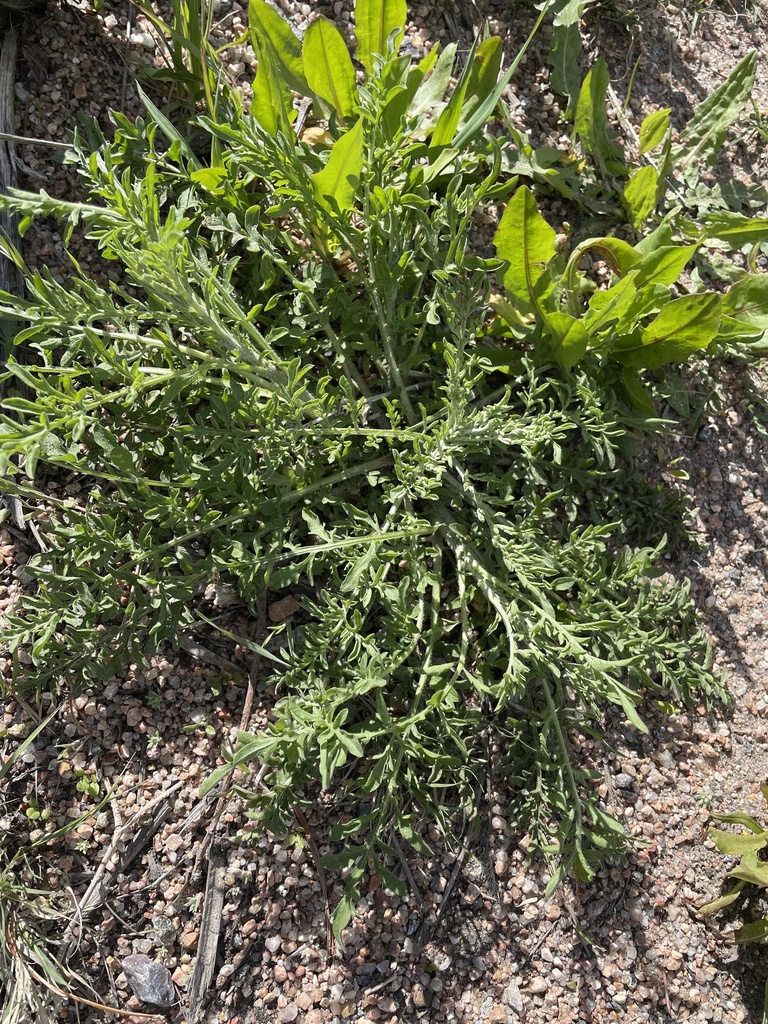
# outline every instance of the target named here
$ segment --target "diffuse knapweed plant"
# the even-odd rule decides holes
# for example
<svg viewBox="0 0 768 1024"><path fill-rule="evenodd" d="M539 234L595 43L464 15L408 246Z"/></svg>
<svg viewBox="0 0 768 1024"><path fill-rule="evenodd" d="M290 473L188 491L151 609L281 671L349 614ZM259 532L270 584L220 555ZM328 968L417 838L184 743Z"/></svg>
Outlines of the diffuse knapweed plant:
<svg viewBox="0 0 768 1024"><path fill-rule="evenodd" d="M686 586L657 579L658 547L635 549L614 515L628 411L606 380L615 353L589 344L573 360L567 335L548 349L523 336L533 324L519 277L557 330L567 315L589 336L589 312L556 313L531 272L550 260L508 247L509 217L501 224L498 259L473 255L470 234L477 211L510 198L549 245L524 192L500 177L501 143L481 132L504 83L497 41L479 42L448 97L452 53L431 54L417 66L395 52L406 16L403 3L357 0L357 41L365 80L358 82L336 29L319 21L300 44L267 4L253 0L249 14L260 63L250 114L232 97L228 120L199 119L215 143L209 165L153 106L136 126L115 114L116 136L93 152L75 147L89 199L79 204L20 192L2 202L25 217L51 213L83 229L122 270L123 284L108 290L77 271L65 286L44 272L26 275L30 299L4 298L4 313L24 323L17 339L35 358L10 362L4 380L26 384L29 397L6 397L0 439L2 487L34 505L49 474L65 471L88 485L83 499L46 499L45 551L26 567L36 582L5 633L14 650L26 646L36 670L15 676L18 688L88 685L148 656L196 619L205 582L228 571L254 614L265 591L300 593L307 621L298 632L261 650L279 696L268 731L240 735L227 763L265 765L262 790L247 794L257 827L278 830L291 820L295 803L322 789L335 795L341 821L330 837L342 847L326 864L345 871L346 891L334 917L337 933L349 919L363 874L374 867L394 889L389 829L424 850L416 822L426 815L448 833L461 815L476 816L489 771L510 776L513 820L558 860L552 885L571 867L583 879L624 846L622 827L599 805L593 775L573 751L574 732L600 733L600 716L611 703L642 730L636 707L649 692L681 700L718 691ZM497 270L517 311L500 332L487 303ZM298 133L291 91L306 94L322 124ZM615 249L638 287L651 283L642 256ZM332 70L318 78L305 57L314 46Z"/></svg>

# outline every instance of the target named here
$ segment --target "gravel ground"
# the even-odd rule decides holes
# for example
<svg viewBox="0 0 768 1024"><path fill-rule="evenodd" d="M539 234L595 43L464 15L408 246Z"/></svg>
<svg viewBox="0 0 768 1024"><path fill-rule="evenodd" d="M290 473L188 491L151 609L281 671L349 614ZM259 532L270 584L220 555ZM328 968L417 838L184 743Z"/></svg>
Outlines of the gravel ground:
<svg viewBox="0 0 768 1024"><path fill-rule="evenodd" d="M452 853L414 864L414 879L424 902L394 896L372 877L341 956L327 945L324 900L311 845L263 838L254 845L226 844L221 855L224 893L222 941L206 1020L231 1024L446 1021L551 1023L759 1021L766 970L760 948L737 949L716 924L701 921L696 908L720 893L726 864L706 836L710 809L761 812L758 784L768 773L766 616L766 437L752 410L754 396L766 393L766 374L756 367L723 366L717 378L718 410L692 438L666 439L648 458L662 477L677 458L689 477L674 482L690 503L699 548L669 569L688 577L735 699L733 710L707 713L702 706L670 719L649 711L647 737L617 722L610 751L583 740L583 754L606 774L602 796L643 846L587 886L569 883L547 899L544 865L524 866L526 838L512 833L504 818L505 793L495 792L490 842L498 896L465 866L434 939L420 949L417 931L423 920L434 920L456 862ZM71 907L102 869L103 899L86 918L75 963L100 1000L134 1013L143 1007L130 993L121 964L126 955L142 954L166 966L183 993L197 954L203 881L195 873L196 859L213 826L214 806L199 807L196 790L241 719L245 689L216 667L189 655L166 655L145 671L133 666L103 689L68 703L26 750L7 787L1 827L19 845L42 834L23 812L37 801L59 824L76 818L95 803L77 784L93 776L113 799L51 848L47 884ZM638 3L633 20L617 0L586 24L588 52L607 57L620 105L638 57L628 112L635 125L652 109L671 105L678 126L753 45L763 53L755 99L765 107L768 48L760 10ZM97 16L85 4L56 6L25 26L17 92L19 134L62 141L81 110L94 114L107 131L110 105L135 116L140 110L129 69L157 59L148 26L124 4L106 3ZM435 40L467 42L484 14L514 52L531 23L531 8L478 2L412 6L408 42L419 52ZM547 74L540 48L522 64L510 103L537 143L552 137L558 109L545 99ZM76 178L43 146L26 146L20 154L30 175L22 184L67 197L76 195ZM24 238L25 259L65 276L67 266L56 225L42 222ZM0 531L0 606L7 606L24 583L25 541ZM724 169L758 181L766 160L746 124L745 137L725 154ZM4 706L5 753L31 732L35 717L28 705L11 701ZM349 3L297 4L280 6L300 30L316 8L350 28ZM239 3L221 0L215 42L222 44L242 34L247 15ZM254 55L247 46L234 46L227 55L228 71L247 93ZM73 1002L59 1006L59 1019L99 1023L110 1015ZM229 806L216 826L220 835L235 834L242 821L237 806ZM323 853L326 824L321 804L309 821L309 834ZM271 697L258 693L251 717L254 729L265 719ZM109 273L86 248L77 255L97 273ZM327 878L332 904L339 896L336 878ZM253 631L234 611L233 630ZM185 1020L184 999L169 1018ZM291 610L273 606L273 618Z"/></svg>

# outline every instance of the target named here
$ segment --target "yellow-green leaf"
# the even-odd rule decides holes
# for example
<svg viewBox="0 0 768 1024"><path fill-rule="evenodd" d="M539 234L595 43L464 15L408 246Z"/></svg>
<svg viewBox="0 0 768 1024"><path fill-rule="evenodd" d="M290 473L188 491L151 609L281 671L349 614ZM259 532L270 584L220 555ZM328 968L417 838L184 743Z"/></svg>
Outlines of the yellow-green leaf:
<svg viewBox="0 0 768 1024"><path fill-rule="evenodd" d="M622 367L622 380L628 396L633 407L644 416L651 418L656 418L658 414L648 389L644 386L637 372L627 367Z"/></svg>
<svg viewBox="0 0 768 1024"><path fill-rule="evenodd" d="M354 126L337 140L332 148L326 165L323 169L312 176L313 185L319 202L327 208L333 209L334 204L341 212L350 209L353 205L361 174L363 162L363 123L359 119Z"/></svg>
<svg viewBox="0 0 768 1024"><path fill-rule="evenodd" d="M539 213L533 195L526 186L519 188L509 203L503 215L494 239L499 257L507 261L509 266L504 276L504 285L517 310L521 313L541 312L540 303L550 283L546 268L555 254L556 232Z"/></svg>
<svg viewBox="0 0 768 1024"><path fill-rule="evenodd" d="M716 335L719 327L721 312L721 300L719 294L705 295L688 295L670 302L664 306L656 317L635 336L619 339L614 350L616 357L625 365L637 367L654 368L668 362L685 360L692 352L707 348Z"/></svg>
<svg viewBox="0 0 768 1024"><path fill-rule="evenodd" d="M648 153L657 147L663 140L669 128L671 108L667 108L648 114L641 124L639 136L639 150L641 155Z"/></svg>
<svg viewBox="0 0 768 1024"><path fill-rule="evenodd" d="M304 70L301 49L301 43L282 16L264 0L249 0L249 31L252 45L260 63L266 51L270 51L277 71L288 88L305 95L309 92Z"/></svg>
<svg viewBox="0 0 768 1024"><path fill-rule="evenodd" d="M651 214L656 205L658 185L658 174L654 167L644 166L634 173L630 178L623 191L622 200L633 227L638 230Z"/></svg>
<svg viewBox="0 0 768 1024"><path fill-rule="evenodd" d="M560 312L553 312L546 315L546 323L551 333L550 352L559 365L567 371L573 368L585 354L588 343L588 334L582 322L574 317Z"/></svg>
<svg viewBox="0 0 768 1024"><path fill-rule="evenodd" d="M343 36L329 20L321 16L311 23L305 33L302 50L303 63L309 88L318 96L325 101L345 120L353 114L357 101L357 91L354 68Z"/></svg>
<svg viewBox="0 0 768 1024"><path fill-rule="evenodd" d="M729 856L742 856L749 851L762 849L768 845L768 832L756 834L752 833L730 833L715 829L709 829L709 837L715 844L720 852Z"/></svg>
<svg viewBox="0 0 768 1024"><path fill-rule="evenodd" d="M357 43L356 56L369 75L373 70L375 54L386 56L387 41L391 33L397 30L395 41L395 53L404 39L404 31L407 15L406 0L357 0L355 7L355 24Z"/></svg>
<svg viewBox="0 0 768 1024"><path fill-rule="evenodd" d="M739 881L730 892L700 907L698 911L699 915L704 916L708 916L717 912L731 905L739 896L746 884L744 881Z"/></svg>
<svg viewBox="0 0 768 1024"><path fill-rule="evenodd" d="M753 942L760 942L768 938L768 918L764 918L743 926L735 936L734 940L737 944L741 944Z"/></svg>

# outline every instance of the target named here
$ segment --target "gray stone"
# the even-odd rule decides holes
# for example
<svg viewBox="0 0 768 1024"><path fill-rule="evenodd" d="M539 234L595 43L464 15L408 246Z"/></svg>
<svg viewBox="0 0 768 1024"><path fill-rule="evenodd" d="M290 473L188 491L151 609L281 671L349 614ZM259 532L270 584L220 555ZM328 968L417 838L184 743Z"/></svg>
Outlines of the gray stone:
<svg viewBox="0 0 768 1024"><path fill-rule="evenodd" d="M176 994L171 974L168 969L142 954L128 956L122 960L122 968L133 994L143 1002L157 1006L166 1007L171 1006L176 1000Z"/></svg>
<svg viewBox="0 0 768 1024"><path fill-rule="evenodd" d="M503 997L503 1002L518 1014L521 1014L523 1010L523 999L518 984L513 978L508 983L504 990Z"/></svg>

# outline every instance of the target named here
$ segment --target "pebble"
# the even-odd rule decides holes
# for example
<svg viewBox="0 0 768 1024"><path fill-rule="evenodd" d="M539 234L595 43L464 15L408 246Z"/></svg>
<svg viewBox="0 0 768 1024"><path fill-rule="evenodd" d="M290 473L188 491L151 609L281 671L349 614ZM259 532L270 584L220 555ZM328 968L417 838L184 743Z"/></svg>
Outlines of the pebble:
<svg viewBox="0 0 768 1024"><path fill-rule="evenodd" d="M168 1007L176 1001L176 993L171 974L167 968L149 959L146 955L136 954L125 957L122 961L121 966L133 994L141 1001L155 1006Z"/></svg>

